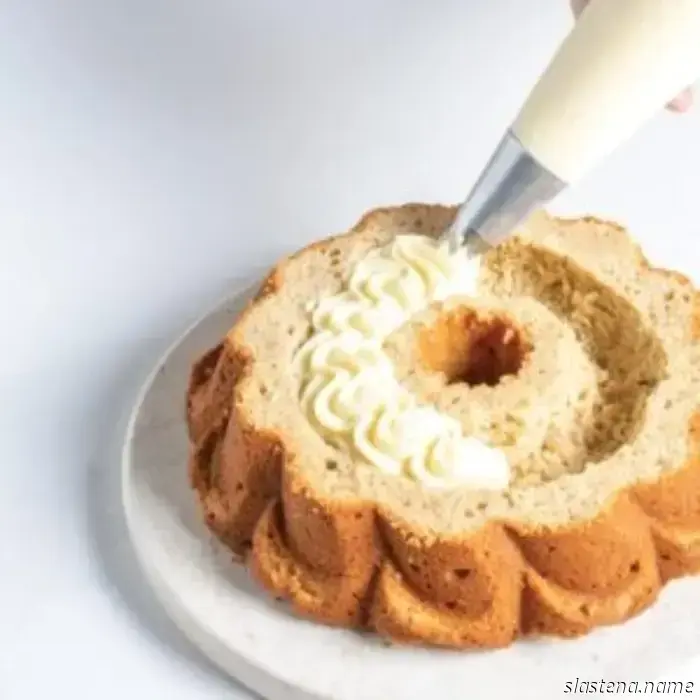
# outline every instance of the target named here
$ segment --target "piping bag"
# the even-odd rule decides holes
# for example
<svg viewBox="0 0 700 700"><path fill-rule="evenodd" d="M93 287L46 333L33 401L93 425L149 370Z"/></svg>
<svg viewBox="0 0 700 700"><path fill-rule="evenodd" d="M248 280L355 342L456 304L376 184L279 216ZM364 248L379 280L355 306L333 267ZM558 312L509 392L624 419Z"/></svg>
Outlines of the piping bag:
<svg viewBox="0 0 700 700"><path fill-rule="evenodd" d="M656 113L662 105L695 81L700 74L700 0L592 0L584 11L535 86L442 238L453 251L464 245L469 255L478 255L505 240L532 211L545 205L567 187L585 175Z"/></svg>

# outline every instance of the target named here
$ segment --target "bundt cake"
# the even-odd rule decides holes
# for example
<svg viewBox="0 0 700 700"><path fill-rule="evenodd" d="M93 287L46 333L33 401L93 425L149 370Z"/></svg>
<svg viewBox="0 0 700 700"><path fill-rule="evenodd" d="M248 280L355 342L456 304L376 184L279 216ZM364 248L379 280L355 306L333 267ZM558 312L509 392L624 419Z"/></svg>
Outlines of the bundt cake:
<svg viewBox="0 0 700 700"><path fill-rule="evenodd" d="M350 232L317 243L278 264L224 340L194 363L187 398L191 481L209 529L248 565L255 579L275 598L288 601L296 613L323 623L373 631L390 640L459 648L504 646L527 634L577 636L597 626L622 622L649 606L668 579L700 570L700 339L698 294L684 276L651 267L622 227L593 218L563 220L537 212L510 240L477 261L450 255L435 239L455 214L454 208L416 204L370 212Z"/></svg>

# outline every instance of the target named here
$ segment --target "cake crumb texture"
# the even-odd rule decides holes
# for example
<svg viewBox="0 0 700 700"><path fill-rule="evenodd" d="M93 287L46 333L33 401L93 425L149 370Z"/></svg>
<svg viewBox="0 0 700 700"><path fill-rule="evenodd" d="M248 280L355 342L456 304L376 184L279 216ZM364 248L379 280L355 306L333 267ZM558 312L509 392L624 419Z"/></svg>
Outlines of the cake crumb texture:
<svg viewBox="0 0 700 700"><path fill-rule="evenodd" d="M430 307L386 338L385 350L395 366L398 381L420 399L459 420L465 432L504 450L512 467L511 485L504 492L469 489L430 490L408 478L385 474L322 439L299 408L300 377L291 359L311 333L308 303L340 292L354 265L370 250L404 234L438 235L454 218L456 207L410 204L370 212L349 232L314 244L277 264L226 337L193 364L186 400L190 480L208 528L241 560L271 597L287 601L294 613L324 624L375 632L391 641L454 648L497 648L529 635L580 636L598 626L621 623L652 605L667 581L700 570L700 296L685 276L652 267L622 226L592 217L567 220L536 212L513 238L484 256L476 298L452 298Z"/></svg>

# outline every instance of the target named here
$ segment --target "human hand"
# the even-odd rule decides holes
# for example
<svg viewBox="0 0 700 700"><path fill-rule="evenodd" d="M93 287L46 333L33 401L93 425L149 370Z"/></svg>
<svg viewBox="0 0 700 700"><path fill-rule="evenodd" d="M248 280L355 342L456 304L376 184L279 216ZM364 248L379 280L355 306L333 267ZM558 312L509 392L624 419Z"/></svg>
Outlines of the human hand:
<svg viewBox="0 0 700 700"><path fill-rule="evenodd" d="M692 107L694 99L692 88L688 87L666 105L668 109L675 112L686 112ZM571 7L576 18L581 14L590 0L570 0Z"/></svg>

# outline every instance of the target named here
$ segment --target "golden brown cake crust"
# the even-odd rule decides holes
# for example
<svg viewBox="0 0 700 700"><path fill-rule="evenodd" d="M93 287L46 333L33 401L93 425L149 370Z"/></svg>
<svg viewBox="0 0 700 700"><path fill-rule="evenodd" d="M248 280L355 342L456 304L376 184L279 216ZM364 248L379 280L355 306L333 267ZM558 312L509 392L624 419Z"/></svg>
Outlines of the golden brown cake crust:
<svg viewBox="0 0 700 700"><path fill-rule="evenodd" d="M518 637L531 634L580 635L597 626L622 622L650 605L668 579L700 571L700 414L695 414L687 427L688 459L651 481L639 481L615 492L593 517L556 525L489 519L476 529L457 536L423 532L379 502L349 498L333 499L317 492L306 478L294 446L273 432L257 429L238 390L254 362L249 349L237 345L235 332L227 337L193 366L187 399L187 419L190 441L190 477L209 529L237 555L245 560L257 581L274 597L288 601L296 613L326 624L372 630L394 641L458 648L506 646ZM369 213L352 230L361 233L381 218L409 222L416 232L434 233L449 223L455 208L413 204ZM263 299L284 292L285 261L272 271L244 315ZM693 297L692 338L700 338L700 297L684 277L668 271ZM582 221L607 226L626 237L623 229L590 217ZM638 265L653 270L638 251ZM331 239L313 245L317 249L333 245ZM562 228L577 222L557 221Z"/></svg>

